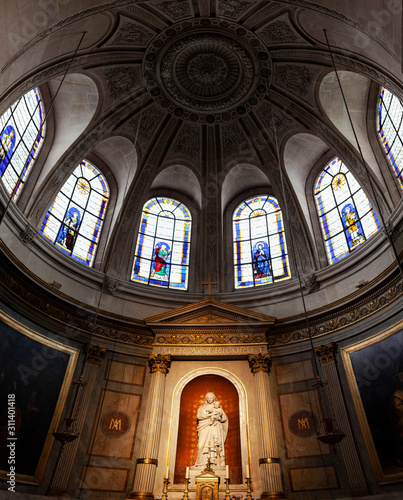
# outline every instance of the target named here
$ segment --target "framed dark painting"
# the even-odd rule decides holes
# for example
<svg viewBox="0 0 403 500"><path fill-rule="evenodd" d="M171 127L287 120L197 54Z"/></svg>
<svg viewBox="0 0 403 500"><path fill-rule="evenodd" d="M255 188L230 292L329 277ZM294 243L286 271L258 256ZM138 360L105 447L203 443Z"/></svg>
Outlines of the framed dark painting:
<svg viewBox="0 0 403 500"><path fill-rule="evenodd" d="M4 313L0 311L0 478L9 479L10 467L15 467L14 472L16 481L38 484L41 480L54 439L52 433L57 429L78 356L78 350L50 339L22 325Z"/></svg>
<svg viewBox="0 0 403 500"><path fill-rule="evenodd" d="M375 476L379 483L388 483L398 481L403 481L403 320L397 324L374 336L350 346L341 349L342 356L358 417Z"/></svg>

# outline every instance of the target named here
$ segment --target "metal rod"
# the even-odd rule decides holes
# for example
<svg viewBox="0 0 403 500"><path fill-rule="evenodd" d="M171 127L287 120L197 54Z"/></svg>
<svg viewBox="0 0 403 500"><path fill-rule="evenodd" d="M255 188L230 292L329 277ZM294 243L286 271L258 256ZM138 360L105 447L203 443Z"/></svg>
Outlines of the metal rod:
<svg viewBox="0 0 403 500"><path fill-rule="evenodd" d="M72 63L87 32L84 30L80 39L72 57L70 60L65 72L59 85L51 101L49 108L45 114L44 119L41 126L40 133L42 135L43 128L49 115L49 114L53 107L55 100L66 77ZM0 217L0 225L2 224L11 202L13 198L13 191L10 195L3 213ZM22 136L17 146L14 150L15 151L22 139ZM39 107L39 102L38 105ZM29 155L28 158L29 160Z"/></svg>

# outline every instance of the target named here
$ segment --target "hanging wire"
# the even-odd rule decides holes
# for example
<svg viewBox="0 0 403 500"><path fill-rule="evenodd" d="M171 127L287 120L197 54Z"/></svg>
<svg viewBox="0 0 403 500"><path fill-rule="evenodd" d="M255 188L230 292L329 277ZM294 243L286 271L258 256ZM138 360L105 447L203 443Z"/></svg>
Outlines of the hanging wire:
<svg viewBox="0 0 403 500"><path fill-rule="evenodd" d="M72 64L77 54L85 35L87 32L83 30L81 37L75 50L71 58L55 93L50 102L49 108L45 114L40 130L40 134L42 135L45 124L53 107L58 94ZM0 218L0 226L3 221L11 203L13 199L13 192L9 197L5 208L3 213ZM14 149L13 155L17 148L23 139L21 135L21 137ZM3 133L7 124L6 123L1 133ZM39 107L39 101L37 105ZM27 161L29 159L29 155L28 157Z"/></svg>
<svg viewBox="0 0 403 500"><path fill-rule="evenodd" d="M374 185L363 155L362 149L359 142L350 112L335 63L334 57L328 38L326 29L323 29L326 40L326 42L338 84L346 110L351 128L353 133L360 156L362 164L366 173L370 188L371 188L373 201L375 202L376 208L382 224L384 228L384 232L388 240L393 252L400 274L403 279L403 270L391 235L388 230L387 231L383 213L380 208L380 206Z"/></svg>
<svg viewBox="0 0 403 500"><path fill-rule="evenodd" d="M320 379L318 363L315 355L308 317L307 309L302 286L302 280L296 254L293 232L290 229L289 233L290 241L290 246L294 263L294 267L297 275L299 286L299 290L302 302L305 321L310 344L314 357L314 363L316 375L316 380ZM283 198L285 209L285 218L289 227L290 227L289 223L290 219L286 193L285 192L285 185L282 166L281 165L280 155L277 132L274 115L274 108L272 102L270 88L268 94L272 110L272 125L274 133L276 155L277 159Z"/></svg>
<svg viewBox="0 0 403 500"><path fill-rule="evenodd" d="M144 103L147 99L147 95L142 101L136 130L132 157L130 163L123 193L123 198L125 198L127 192L130 174L136 158L136 149L141 121L143 113ZM109 363L107 372L105 376L106 382L105 386L99 406L99 412L97 416L97 420L94 427L96 430L99 426L102 410L104 404L109 381L109 377L116 349L117 338L115 337L112 345L110 363ZM104 275L101 286L94 316L90 331L90 339L89 344L91 344L95 332L99 314L101 302L106 286L107 276L105 272ZM79 489L78 498L81 498L82 491L84 486L92 453L95 443L96 432L94 432L90 448L87 455L87 462L84 466L84 472L81 479ZM108 232L106 236L106 241L108 241L112 227L112 223L108 227Z"/></svg>
<svg viewBox="0 0 403 500"><path fill-rule="evenodd" d="M324 388L325 383L321 381L320 373L312 338L309 322L305 299L302 286L302 280L297 259L295 247L295 243L292 230L289 231L290 241L290 246L294 263L295 270L298 278L299 288L307 331L314 364L314 376L316 373L316 383L311 385L318 388L319 408L321 412L320 405L322 401L325 406L325 411L329 411L331 404L328 399L328 395ZM285 185L282 166L281 164L280 155L277 132L274 116L274 107L272 102L270 88L268 89L268 95L271 106L272 114L272 125L274 134L275 148L279 171L284 205L285 209L285 218L289 226L289 210L287 201L287 197L285 193ZM307 389L307 395L311 414L314 415L311 391ZM319 424L314 417L313 419L316 435L319 436ZM329 493L331 498L335 498L329 482L328 476L326 475ZM326 465L323 453L320 445L318 445L321 459L323 466ZM321 397L321 390L324 390L324 398Z"/></svg>

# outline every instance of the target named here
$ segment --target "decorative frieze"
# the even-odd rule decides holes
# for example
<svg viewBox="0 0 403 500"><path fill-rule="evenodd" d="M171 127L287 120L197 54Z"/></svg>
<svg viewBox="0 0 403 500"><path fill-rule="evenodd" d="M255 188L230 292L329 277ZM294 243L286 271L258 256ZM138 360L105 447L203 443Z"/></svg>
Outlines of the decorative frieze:
<svg viewBox="0 0 403 500"><path fill-rule="evenodd" d="M312 80L312 76L310 70L305 66L286 64L287 65L276 66L276 72L275 83L278 85L283 87L287 90L302 97L308 93L309 87Z"/></svg>
<svg viewBox="0 0 403 500"><path fill-rule="evenodd" d="M140 80L139 76L138 69L133 67L115 67L117 68L112 68L105 71L105 75L107 82L111 98L121 98L125 96L130 93L134 92L138 88L140 84Z"/></svg>
<svg viewBox="0 0 403 500"><path fill-rule="evenodd" d="M167 0L157 3L156 5L164 14L168 15L171 19L176 20L191 15L191 11L190 6L188 0Z"/></svg>
<svg viewBox="0 0 403 500"><path fill-rule="evenodd" d="M178 136L172 149L172 152L176 155L187 157L194 159L199 159L200 153L200 131L199 127L195 126L184 126Z"/></svg>
<svg viewBox="0 0 403 500"><path fill-rule="evenodd" d="M118 32L111 44L114 45L119 45L142 46L140 47L146 46L154 34L142 26L134 23L129 23L122 27Z"/></svg>
<svg viewBox="0 0 403 500"><path fill-rule="evenodd" d="M279 20L272 23L267 26L259 33L267 42L271 44L286 43L292 43L298 40L297 36L291 27L284 21Z"/></svg>

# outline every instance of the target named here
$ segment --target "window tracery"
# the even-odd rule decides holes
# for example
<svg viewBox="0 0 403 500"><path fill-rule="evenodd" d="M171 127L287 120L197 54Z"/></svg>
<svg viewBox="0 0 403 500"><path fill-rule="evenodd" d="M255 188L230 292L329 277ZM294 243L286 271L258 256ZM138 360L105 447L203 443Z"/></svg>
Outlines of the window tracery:
<svg viewBox="0 0 403 500"><path fill-rule="evenodd" d="M84 160L76 168L59 192L45 216L41 229L42 234L59 249L76 260L88 266L92 265L104 220L109 197L109 188L103 176L92 164Z"/></svg>
<svg viewBox="0 0 403 500"><path fill-rule="evenodd" d="M174 289L184 290L188 289L188 281L191 231L192 217L187 207L177 200L163 197L156 197L151 199L144 205L142 215L136 248L133 270L131 279L135 282Z"/></svg>
<svg viewBox="0 0 403 500"><path fill-rule="evenodd" d="M320 174L316 182L314 190L317 210L328 259L331 264L335 263L358 247L374 234L380 227L378 219L366 195L353 175L339 158L334 158Z"/></svg>
<svg viewBox="0 0 403 500"><path fill-rule="evenodd" d="M28 175L32 168L34 161L43 142L44 132L44 116L41 97L37 88L34 88L23 96L11 106L6 111L0 118L0 175L8 192L13 199L17 198L21 191L24 183Z"/></svg>
<svg viewBox="0 0 403 500"><path fill-rule="evenodd" d="M393 168L394 173L399 181L401 187L403 188L403 180L402 176L403 166L403 103L394 95L385 88L382 88L379 100L378 111L378 133L383 146Z"/></svg>
<svg viewBox="0 0 403 500"><path fill-rule="evenodd" d="M233 236L235 289L262 285L290 278L289 262L281 210L277 200L273 197L263 195L251 198L241 203L235 210L233 216Z"/></svg>

